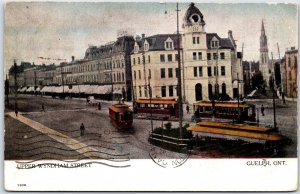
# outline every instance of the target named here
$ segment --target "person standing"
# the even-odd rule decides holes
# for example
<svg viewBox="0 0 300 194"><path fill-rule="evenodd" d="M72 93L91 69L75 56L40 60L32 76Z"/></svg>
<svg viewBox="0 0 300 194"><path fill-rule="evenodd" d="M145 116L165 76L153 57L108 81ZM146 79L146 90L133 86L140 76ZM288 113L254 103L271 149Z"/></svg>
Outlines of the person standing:
<svg viewBox="0 0 300 194"><path fill-rule="evenodd" d="M99 101L98 106L98 110L101 110L101 103Z"/></svg>
<svg viewBox="0 0 300 194"><path fill-rule="evenodd" d="M84 134L85 128L83 122L80 127L81 136L85 135Z"/></svg>
<svg viewBox="0 0 300 194"><path fill-rule="evenodd" d="M187 114L189 114L189 105L187 103L186 108Z"/></svg>
<svg viewBox="0 0 300 194"><path fill-rule="evenodd" d="M42 104L42 111L45 112L44 104Z"/></svg>
<svg viewBox="0 0 300 194"><path fill-rule="evenodd" d="M15 112L16 118L18 116L18 112L17 108L15 108Z"/></svg>
<svg viewBox="0 0 300 194"><path fill-rule="evenodd" d="M264 113L264 107L262 103L261 108L261 112L262 116L266 115Z"/></svg>

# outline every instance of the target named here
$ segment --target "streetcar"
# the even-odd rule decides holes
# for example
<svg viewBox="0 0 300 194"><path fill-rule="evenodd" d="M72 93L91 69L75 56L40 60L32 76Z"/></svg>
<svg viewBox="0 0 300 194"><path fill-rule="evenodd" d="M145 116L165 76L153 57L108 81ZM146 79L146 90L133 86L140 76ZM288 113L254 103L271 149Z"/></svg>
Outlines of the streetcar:
<svg viewBox="0 0 300 194"><path fill-rule="evenodd" d="M289 140L278 132L278 130L269 127L255 126L243 124L235 124L228 122L204 121L198 122L195 126L191 126L186 130L191 131L198 137L206 139L221 139L229 141L241 141L245 142L250 143L262 144L270 148L278 147L286 144Z"/></svg>
<svg viewBox="0 0 300 194"><path fill-rule="evenodd" d="M226 119L236 120L254 122L256 121L256 112L255 105L246 103L246 102L226 101L213 101L215 102L207 101L201 101L193 104L194 116L195 119L198 120L202 118L211 118L215 115L215 118Z"/></svg>
<svg viewBox="0 0 300 194"><path fill-rule="evenodd" d="M116 104L109 107L109 115L111 124L117 129L123 130L124 129L132 129L133 117L133 112L129 107L128 105L119 103L121 104Z"/></svg>
<svg viewBox="0 0 300 194"><path fill-rule="evenodd" d="M178 101L174 98L163 99L159 98L140 98L135 101L134 106L134 113L138 115L149 116L163 118L178 118L179 116Z"/></svg>

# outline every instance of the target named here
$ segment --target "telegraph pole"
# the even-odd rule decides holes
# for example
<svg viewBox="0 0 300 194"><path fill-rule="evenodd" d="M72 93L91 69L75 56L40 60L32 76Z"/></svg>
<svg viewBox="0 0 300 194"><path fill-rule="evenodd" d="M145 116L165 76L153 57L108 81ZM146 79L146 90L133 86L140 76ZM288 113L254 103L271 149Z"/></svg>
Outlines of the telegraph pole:
<svg viewBox="0 0 300 194"><path fill-rule="evenodd" d="M275 73L271 73L274 75L272 75L273 89L273 111L274 123L274 127L275 131L277 128L276 119L276 115L275 100ZM273 65L273 54L271 51L272 63L272 67Z"/></svg>
<svg viewBox="0 0 300 194"><path fill-rule="evenodd" d="M15 59L14 61L14 80L15 84L14 82L15 88L15 111L17 112L18 107L16 106L18 106L17 103L17 86L18 88L17 83L17 64Z"/></svg>
<svg viewBox="0 0 300 194"><path fill-rule="evenodd" d="M179 11L182 11L178 9L178 1L177 3L177 10L176 8L177 16L177 42L178 60L178 72L179 70L178 77L178 84L177 88L178 96L179 114L179 125L180 135L180 139L182 139L182 116L183 118L182 109L182 99L181 82L181 67L180 46L180 42L179 25Z"/></svg>

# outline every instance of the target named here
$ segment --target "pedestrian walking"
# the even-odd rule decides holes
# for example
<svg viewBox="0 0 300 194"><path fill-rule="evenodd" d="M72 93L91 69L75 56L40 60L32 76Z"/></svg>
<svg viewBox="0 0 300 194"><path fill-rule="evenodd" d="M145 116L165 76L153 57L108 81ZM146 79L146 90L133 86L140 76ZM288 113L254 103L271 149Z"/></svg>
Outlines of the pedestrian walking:
<svg viewBox="0 0 300 194"><path fill-rule="evenodd" d="M18 116L18 112L17 108L15 108L15 112L16 118Z"/></svg>
<svg viewBox="0 0 300 194"><path fill-rule="evenodd" d="M84 134L85 128L83 122L80 127L80 131L82 133L80 133L82 137Z"/></svg>
<svg viewBox="0 0 300 194"><path fill-rule="evenodd" d="M124 105L125 100L124 96L121 100Z"/></svg>
<svg viewBox="0 0 300 194"><path fill-rule="evenodd" d="M190 109L188 104L187 103L186 108L187 114L189 114L189 109Z"/></svg>
<svg viewBox="0 0 300 194"><path fill-rule="evenodd" d="M261 112L262 116L266 115L264 113L264 107L262 103L261 108Z"/></svg>
<svg viewBox="0 0 300 194"><path fill-rule="evenodd" d="M285 104L285 94L286 93L282 92L282 96L283 104Z"/></svg>
<svg viewBox="0 0 300 194"><path fill-rule="evenodd" d="M42 111L45 112L44 104L42 104Z"/></svg>
<svg viewBox="0 0 300 194"><path fill-rule="evenodd" d="M98 110L101 110L101 103L99 101L98 106Z"/></svg>

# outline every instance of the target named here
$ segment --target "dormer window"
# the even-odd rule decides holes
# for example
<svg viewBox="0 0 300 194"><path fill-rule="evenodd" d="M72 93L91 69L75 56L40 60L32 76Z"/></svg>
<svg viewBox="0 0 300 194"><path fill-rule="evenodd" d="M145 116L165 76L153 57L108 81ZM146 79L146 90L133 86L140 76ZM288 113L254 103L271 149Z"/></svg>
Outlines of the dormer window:
<svg viewBox="0 0 300 194"><path fill-rule="evenodd" d="M134 53L138 53L139 51L139 44L138 46L137 42L135 42L134 49Z"/></svg>
<svg viewBox="0 0 300 194"><path fill-rule="evenodd" d="M168 50L173 50L174 46L173 48L173 41L169 36L168 38L165 42L165 49Z"/></svg>
<svg viewBox="0 0 300 194"><path fill-rule="evenodd" d="M211 48L218 48L219 46L219 40L215 37L213 37L211 41Z"/></svg>
<svg viewBox="0 0 300 194"><path fill-rule="evenodd" d="M147 40L145 40L144 45L144 51L148 51L149 49L149 44Z"/></svg>

